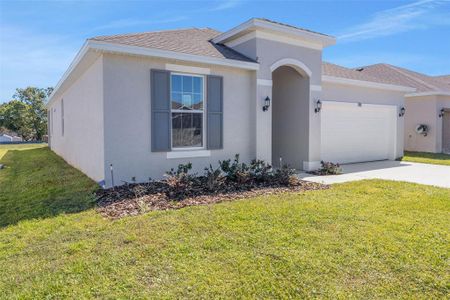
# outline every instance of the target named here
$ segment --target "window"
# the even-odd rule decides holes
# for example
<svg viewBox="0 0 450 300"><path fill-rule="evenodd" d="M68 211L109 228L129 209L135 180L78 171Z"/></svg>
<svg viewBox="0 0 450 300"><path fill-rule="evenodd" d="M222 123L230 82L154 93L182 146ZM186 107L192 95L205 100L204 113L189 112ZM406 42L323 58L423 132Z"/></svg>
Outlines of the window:
<svg viewBox="0 0 450 300"><path fill-rule="evenodd" d="M61 103L61 123L62 121L61 126L61 133L63 137L64 135L64 101L62 98Z"/></svg>
<svg viewBox="0 0 450 300"><path fill-rule="evenodd" d="M198 76L179 74L171 74L171 104L172 148L202 148L204 145L204 76Z"/></svg>
<svg viewBox="0 0 450 300"><path fill-rule="evenodd" d="M51 111L51 123L50 121L51 127L51 135L53 135L53 118L55 110L56 109L51 109L50 113Z"/></svg>

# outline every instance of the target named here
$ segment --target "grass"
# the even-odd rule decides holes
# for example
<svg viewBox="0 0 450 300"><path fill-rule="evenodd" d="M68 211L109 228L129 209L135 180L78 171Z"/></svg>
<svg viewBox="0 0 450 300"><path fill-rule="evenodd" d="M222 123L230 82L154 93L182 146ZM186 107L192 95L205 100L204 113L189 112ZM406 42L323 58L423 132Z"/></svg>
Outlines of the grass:
<svg viewBox="0 0 450 300"><path fill-rule="evenodd" d="M450 155L441 153L416 152L405 152L402 160L405 161L415 162L422 163L430 164L445 165L450 166Z"/></svg>
<svg viewBox="0 0 450 300"><path fill-rule="evenodd" d="M0 163L5 164L6 168L0 171L0 227L16 223L21 220L54 216L60 213L78 212L92 207L94 203L92 193L96 187L95 183L89 179L77 170L67 165L64 160L57 156L48 149L45 144L24 144L20 145L0 145Z"/></svg>
<svg viewBox="0 0 450 300"><path fill-rule="evenodd" d="M169 211L161 211L115 221L105 220L91 208L78 213L49 215L40 219L29 218L0 229L0 298L8 299L15 298L189 298L200 299L223 298L445 298L450 291L449 252L450 189L445 189L406 183L375 180L334 185L332 189L296 194L269 195L252 199ZM40 167L42 173L56 164L61 168L71 169L44 147L40 149L13 152L15 156L44 155L48 163ZM91 188L89 181L76 172L66 170L68 176L75 172L79 191ZM21 199L26 180L22 179L16 187L16 199ZM57 189L60 181L47 179L47 189ZM65 197L66 202L71 202L74 195L69 191ZM29 173L28 178L37 172L32 165ZM0 191L4 189L4 180L0 185ZM69 185L66 190L77 190ZM54 170L56 177L63 175Z"/></svg>

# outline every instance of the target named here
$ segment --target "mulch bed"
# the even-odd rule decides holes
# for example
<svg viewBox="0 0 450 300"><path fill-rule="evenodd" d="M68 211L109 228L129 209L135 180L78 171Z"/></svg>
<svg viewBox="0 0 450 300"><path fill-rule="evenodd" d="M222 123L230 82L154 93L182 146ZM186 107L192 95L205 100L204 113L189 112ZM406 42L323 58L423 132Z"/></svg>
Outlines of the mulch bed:
<svg viewBox="0 0 450 300"><path fill-rule="evenodd" d="M288 186L284 186L277 183L270 184L266 183L228 183L216 191L210 191L203 185L195 186L185 190L182 194L175 194L170 186L165 181L157 181L141 184L126 184L118 187L102 190L100 190L96 193L98 206L97 211L106 218L117 219L128 216L133 216L156 210L180 209L189 206L200 205L204 205L246 198L250 198L262 195L269 195L278 194L286 192L302 192L312 190L328 189L330 187L327 185L299 180L293 181Z"/></svg>

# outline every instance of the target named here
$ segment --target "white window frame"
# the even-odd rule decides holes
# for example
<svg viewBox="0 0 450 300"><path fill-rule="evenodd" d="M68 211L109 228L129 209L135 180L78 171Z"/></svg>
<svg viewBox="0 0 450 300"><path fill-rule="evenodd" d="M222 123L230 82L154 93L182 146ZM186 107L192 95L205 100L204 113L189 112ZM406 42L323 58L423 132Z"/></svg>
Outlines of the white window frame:
<svg viewBox="0 0 450 300"><path fill-rule="evenodd" d="M206 150L206 107L207 103L206 98L206 77L205 75L186 73L175 72L171 72L170 75L170 128L171 136L170 134L171 143L171 147L172 151L179 151L200 150ZM188 110L172 109L172 75L188 76L193 77L197 77L202 78L203 85L202 89L203 103L203 111L197 110ZM173 147L173 141L172 120L172 113L203 113L202 122L202 147Z"/></svg>

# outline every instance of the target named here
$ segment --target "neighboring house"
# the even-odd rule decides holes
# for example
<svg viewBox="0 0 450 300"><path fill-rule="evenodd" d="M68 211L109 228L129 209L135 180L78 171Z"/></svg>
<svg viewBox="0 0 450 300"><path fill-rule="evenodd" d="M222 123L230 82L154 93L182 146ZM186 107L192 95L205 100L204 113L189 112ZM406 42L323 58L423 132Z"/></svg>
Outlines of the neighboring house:
<svg viewBox="0 0 450 300"><path fill-rule="evenodd" d="M330 64L322 64L322 49L335 43L334 37L263 19L252 19L224 33L209 28L173 30L97 37L88 39L54 90L47 105L49 116L49 142L51 149L95 180L111 185L111 164L116 184L135 177L137 181L146 181L150 177L160 179L165 172L181 163L192 162L196 172L202 172L204 167L232 157L238 153L244 162L258 157L278 167L281 161L298 169L313 170L319 168L321 160L346 163L399 158L403 155L404 118L398 115L404 105L404 95L416 89L400 84L393 84L360 72Z"/></svg>
<svg viewBox="0 0 450 300"><path fill-rule="evenodd" d="M0 143L7 143L20 142L24 140L21 137L8 135L9 134L0 134Z"/></svg>
<svg viewBox="0 0 450 300"><path fill-rule="evenodd" d="M8 143L12 142L13 139L12 136L5 134L1 134L0 137L0 143Z"/></svg>
<svg viewBox="0 0 450 300"><path fill-rule="evenodd" d="M373 76L395 84L408 86L416 88L415 92L406 94L405 105L406 110L405 119L405 150L414 151L420 151L438 153L450 153L450 75L444 76L429 76L402 68L386 64L376 64L355 69L362 74ZM423 125L428 129L423 131Z"/></svg>

